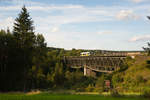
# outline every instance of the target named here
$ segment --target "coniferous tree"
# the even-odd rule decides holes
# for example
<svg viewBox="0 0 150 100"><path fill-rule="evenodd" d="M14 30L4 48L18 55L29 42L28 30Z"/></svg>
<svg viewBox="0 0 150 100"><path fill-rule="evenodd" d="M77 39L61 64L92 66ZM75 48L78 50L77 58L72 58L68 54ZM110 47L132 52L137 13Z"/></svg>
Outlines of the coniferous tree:
<svg viewBox="0 0 150 100"><path fill-rule="evenodd" d="M34 50L35 40L34 30L33 23L32 19L31 19L29 14L25 6L23 6L22 10L19 15L15 20L14 26L13 33L15 37L15 39L17 43L18 53L21 53L20 59L22 60L22 66L21 66L23 70L23 79L24 81L22 82L24 86L23 85L24 89L25 90L26 90L26 86L28 82L27 81L28 76L27 73L28 75L28 70L31 68L32 64L32 59Z"/></svg>
<svg viewBox="0 0 150 100"><path fill-rule="evenodd" d="M19 41L19 45L23 48L31 46L33 46L34 41L35 37L33 30L34 30L33 23L32 19L30 17L29 13L28 13L26 8L25 7L24 5L22 9L22 10L19 15L18 18L15 19L14 28L13 32L15 37L16 37L17 41L18 43Z"/></svg>

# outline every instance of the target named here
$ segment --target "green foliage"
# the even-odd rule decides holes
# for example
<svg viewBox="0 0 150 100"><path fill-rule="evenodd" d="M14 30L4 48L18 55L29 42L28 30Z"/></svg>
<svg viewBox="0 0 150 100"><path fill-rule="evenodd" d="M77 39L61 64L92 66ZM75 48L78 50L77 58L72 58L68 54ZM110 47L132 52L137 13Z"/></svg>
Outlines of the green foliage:
<svg viewBox="0 0 150 100"><path fill-rule="evenodd" d="M144 83L145 81L143 77L144 76L138 75L136 75L136 79L137 83Z"/></svg>
<svg viewBox="0 0 150 100"><path fill-rule="evenodd" d="M15 35L25 35L23 33L33 32L34 27L33 26L33 21L32 21L28 12L25 6L24 7L23 5L22 10L19 15L18 18L15 19L16 22L14 24L14 30L13 30Z"/></svg>
<svg viewBox="0 0 150 100"><path fill-rule="evenodd" d="M122 71L118 71L114 73L113 72L112 80L113 86L115 89L116 87L118 91L125 92L142 92L141 88L148 87L149 87L150 74L150 70L148 69L148 65L147 60L149 60L149 57L147 56L136 56L135 59L133 59L127 58L126 63L127 67L128 66L126 70Z"/></svg>
<svg viewBox="0 0 150 100"><path fill-rule="evenodd" d="M148 47L143 47L143 48L147 53L148 56L150 56L150 43L149 42L147 43Z"/></svg>
<svg viewBox="0 0 150 100"><path fill-rule="evenodd" d="M113 74L112 81L113 85L116 86L118 85L116 84L123 82L123 79L120 74L115 74L114 76Z"/></svg>
<svg viewBox="0 0 150 100"><path fill-rule="evenodd" d="M61 64L56 63L55 70L53 74L52 75L52 82L56 85L54 86L58 86L58 87L63 85L64 80L63 69L63 65ZM61 83L61 84L60 85L60 83Z"/></svg>
<svg viewBox="0 0 150 100"><path fill-rule="evenodd" d="M65 76L66 80L65 83L65 87L69 89L74 89L78 91L84 91L84 90L89 84L93 84L95 81L95 79L91 77L87 77L82 74L84 73L78 70L73 72L67 71L66 70Z"/></svg>
<svg viewBox="0 0 150 100"><path fill-rule="evenodd" d="M103 87L104 86L104 82L105 78L104 75L102 75L99 77L98 78L96 82L96 87Z"/></svg>
<svg viewBox="0 0 150 100"><path fill-rule="evenodd" d="M26 8L24 7L26 6L24 6L21 11L18 17L18 18L15 19L14 27L13 32L13 34L17 44L18 49L19 48L22 55L21 59L24 64L20 67L22 67L23 74L22 79L23 77L23 82L22 87L24 88L24 92L26 90L28 82L28 70L31 68L32 64L32 59L34 50L35 42L35 37L36 37L33 31L34 27L33 29L33 22L30 17L29 13L28 13Z"/></svg>
<svg viewBox="0 0 150 100"><path fill-rule="evenodd" d="M147 88L143 90L143 96L146 97L150 98L150 88Z"/></svg>
<svg viewBox="0 0 150 100"><path fill-rule="evenodd" d="M146 67L150 69L150 60L147 60L146 63Z"/></svg>
<svg viewBox="0 0 150 100"><path fill-rule="evenodd" d="M2 82L0 84L0 90L2 91L23 90L25 91L30 89L35 88L43 87L45 82L44 83L46 76L42 67L46 66L44 60L46 59L47 51L46 44L43 36L39 34L37 35L34 34L34 28L33 23L27 10L24 5L19 15L15 20L13 32L10 32L8 29L6 33L3 29L0 33L0 48L4 48L0 50L0 54L4 54L0 56L0 61L2 61L2 64L0 64L0 69L6 68L1 72L0 70L0 78Z"/></svg>
<svg viewBox="0 0 150 100"><path fill-rule="evenodd" d="M120 95L117 89L112 89L110 93L111 93L111 96L115 97L119 97Z"/></svg>
<svg viewBox="0 0 150 100"><path fill-rule="evenodd" d="M93 85L89 84L87 88L85 88L85 91L88 92L93 92L95 88Z"/></svg>
<svg viewBox="0 0 150 100"><path fill-rule="evenodd" d="M104 75L100 75L102 76L98 77L98 79L97 79L95 87L96 88L95 92L96 91L100 93L104 91L104 83L105 79Z"/></svg>

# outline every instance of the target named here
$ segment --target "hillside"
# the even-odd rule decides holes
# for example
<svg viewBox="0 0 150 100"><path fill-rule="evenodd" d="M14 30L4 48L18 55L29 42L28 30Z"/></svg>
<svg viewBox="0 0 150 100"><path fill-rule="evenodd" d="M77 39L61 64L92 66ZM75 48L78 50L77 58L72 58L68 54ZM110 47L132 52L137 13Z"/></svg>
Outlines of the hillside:
<svg viewBox="0 0 150 100"><path fill-rule="evenodd" d="M127 66L126 70L122 70L121 72L121 70L115 73L114 74L112 78L113 86L119 90L121 92L140 92L144 90L145 89L150 89L150 57L148 56L136 56L135 59L128 58L127 61Z"/></svg>

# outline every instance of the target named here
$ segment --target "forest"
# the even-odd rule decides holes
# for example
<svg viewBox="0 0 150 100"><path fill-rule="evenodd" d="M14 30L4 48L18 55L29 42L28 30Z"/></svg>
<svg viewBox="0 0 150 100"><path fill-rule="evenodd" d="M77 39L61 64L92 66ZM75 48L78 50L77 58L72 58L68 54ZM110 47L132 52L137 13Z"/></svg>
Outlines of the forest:
<svg viewBox="0 0 150 100"><path fill-rule="evenodd" d="M30 15L25 6L24 6L15 21L12 32L9 29L0 31L0 92L17 91L21 91L25 92L33 90L55 90L59 89L70 90L81 91L96 92L100 93L106 91L104 85L104 80L111 80L111 85L113 93L117 94L120 92L143 92L150 95L150 60L149 56L145 55L144 57L137 57L133 60L131 57L127 57L126 62L121 68L121 69L111 74L100 73L98 77L92 77L84 76L82 70L74 70L65 66L62 58L65 56L79 56L81 52L86 51L81 49L75 50L77 49L67 50L60 48L48 47L43 35L35 33L33 21ZM95 52L99 52L96 49Z"/></svg>
<svg viewBox="0 0 150 100"><path fill-rule="evenodd" d="M0 31L0 62L0 81L1 79L0 86L0 91L29 91L33 89L42 89L65 88L69 88L75 85L75 83L79 83L84 80L88 81L82 84L88 85L91 81L92 82L93 78L84 77L80 71L71 72L73 71L71 71L63 65L63 61L62 60L63 56L67 56L72 55L72 56L80 54L81 50L76 50L74 49L69 51L59 48L48 47L42 34L35 34L34 29L33 21L31 18L24 5L19 15L15 20L13 30L11 33L9 29Z"/></svg>

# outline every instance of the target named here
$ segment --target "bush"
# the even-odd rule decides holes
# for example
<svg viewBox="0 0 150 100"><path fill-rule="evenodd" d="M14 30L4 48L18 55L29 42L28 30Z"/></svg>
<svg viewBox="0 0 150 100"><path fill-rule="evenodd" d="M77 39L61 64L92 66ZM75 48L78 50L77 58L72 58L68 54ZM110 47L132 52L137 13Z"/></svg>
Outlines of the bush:
<svg viewBox="0 0 150 100"><path fill-rule="evenodd" d="M150 69L150 60L147 60L146 63L146 67Z"/></svg>
<svg viewBox="0 0 150 100"><path fill-rule="evenodd" d="M112 78L112 82L115 87L118 83L124 82L123 81L123 79L121 74L119 73L115 74L114 74Z"/></svg>
<svg viewBox="0 0 150 100"><path fill-rule="evenodd" d="M146 97L150 98L150 89L144 89L143 92L143 96Z"/></svg>
<svg viewBox="0 0 150 100"><path fill-rule="evenodd" d="M94 86L90 84L89 85L86 89L85 88L86 92L93 92L94 90Z"/></svg>
<svg viewBox="0 0 150 100"><path fill-rule="evenodd" d="M76 88L75 91L78 92L84 92L86 90L83 88Z"/></svg>
<svg viewBox="0 0 150 100"><path fill-rule="evenodd" d="M111 93L111 96L115 97L119 97L120 95L118 91L116 90L118 89L112 89L110 93Z"/></svg>
<svg viewBox="0 0 150 100"><path fill-rule="evenodd" d="M104 92L104 88L102 87L97 87L99 88L94 87L96 88L92 91L97 92L100 94L102 94Z"/></svg>

